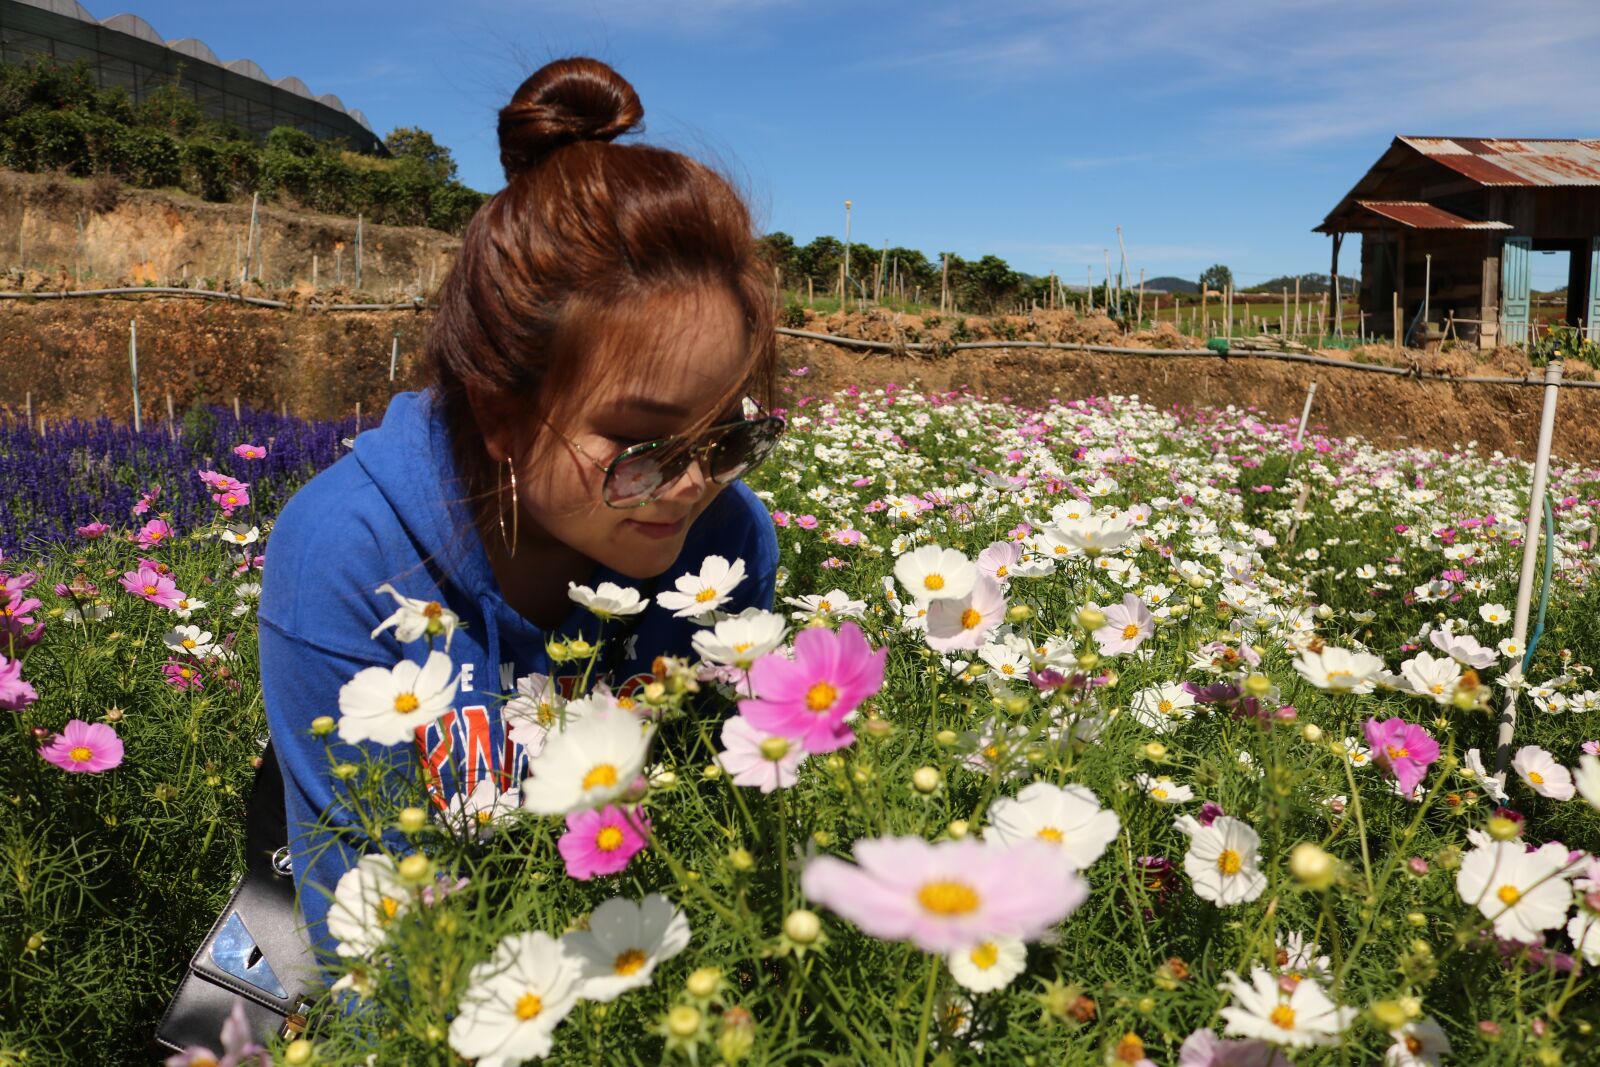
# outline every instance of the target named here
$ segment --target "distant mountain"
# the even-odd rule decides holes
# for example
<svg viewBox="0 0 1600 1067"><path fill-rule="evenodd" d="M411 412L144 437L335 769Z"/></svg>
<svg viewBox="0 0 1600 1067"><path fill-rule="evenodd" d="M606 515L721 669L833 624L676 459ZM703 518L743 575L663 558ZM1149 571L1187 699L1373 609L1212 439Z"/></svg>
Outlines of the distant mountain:
<svg viewBox="0 0 1600 1067"><path fill-rule="evenodd" d="M1163 276L1145 280L1144 285L1147 290L1157 290L1172 293L1194 294L1198 292L1198 283L1171 276Z"/></svg>
<svg viewBox="0 0 1600 1067"><path fill-rule="evenodd" d="M1329 291L1331 287L1329 275L1322 273L1308 273L1297 276L1280 276L1259 284L1239 290L1246 293L1280 293L1286 289L1293 293L1298 280L1301 294L1318 294ZM1340 274L1340 288L1342 293L1348 293L1359 284L1359 279Z"/></svg>

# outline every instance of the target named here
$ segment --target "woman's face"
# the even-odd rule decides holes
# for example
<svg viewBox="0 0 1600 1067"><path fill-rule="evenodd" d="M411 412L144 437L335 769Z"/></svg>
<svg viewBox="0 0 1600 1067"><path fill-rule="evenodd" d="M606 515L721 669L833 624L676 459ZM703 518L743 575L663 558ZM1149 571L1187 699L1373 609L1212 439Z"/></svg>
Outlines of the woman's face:
<svg viewBox="0 0 1600 1067"><path fill-rule="evenodd" d="M510 454L517 472L523 542L554 541L626 576L641 579L661 574L677 559L689 528L721 490L697 461L647 505L625 509L610 508L602 500L603 466L631 445L681 432L706 413L733 381L746 373L748 337L742 315L732 295L719 289L692 293L664 294L647 299L636 320L647 325L643 330L624 332L617 354L630 371L620 379L551 412L550 421L560 435L540 426L518 426L510 442L489 442L492 458ZM738 407L715 413L717 422L739 417Z"/></svg>

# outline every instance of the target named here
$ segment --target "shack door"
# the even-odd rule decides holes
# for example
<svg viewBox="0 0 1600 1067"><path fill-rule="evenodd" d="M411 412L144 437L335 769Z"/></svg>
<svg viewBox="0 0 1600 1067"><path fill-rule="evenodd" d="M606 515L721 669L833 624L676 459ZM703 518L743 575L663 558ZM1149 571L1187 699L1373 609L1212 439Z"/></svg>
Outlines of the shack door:
<svg viewBox="0 0 1600 1067"><path fill-rule="evenodd" d="M1502 260L1500 331L1499 336L1502 344L1522 344L1527 342L1530 307L1530 267L1532 238L1528 237L1509 237L1504 240Z"/></svg>
<svg viewBox="0 0 1600 1067"><path fill-rule="evenodd" d="M1588 340L1600 341L1600 238L1592 238L1589 278L1589 289L1585 321Z"/></svg>

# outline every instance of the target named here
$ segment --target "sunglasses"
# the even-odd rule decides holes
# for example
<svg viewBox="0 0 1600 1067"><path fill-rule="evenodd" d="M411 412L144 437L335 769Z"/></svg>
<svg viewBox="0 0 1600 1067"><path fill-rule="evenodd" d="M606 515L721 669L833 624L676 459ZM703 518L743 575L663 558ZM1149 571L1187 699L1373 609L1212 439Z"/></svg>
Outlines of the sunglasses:
<svg viewBox="0 0 1600 1067"><path fill-rule="evenodd" d="M638 508L652 502L681 477L692 462L699 460L711 481L724 486L758 466L770 455L786 427L785 419L770 414L713 425L693 441L680 434L633 444L605 463L589 455L576 441L556 431L583 456L603 471L602 498L606 505L620 509Z"/></svg>

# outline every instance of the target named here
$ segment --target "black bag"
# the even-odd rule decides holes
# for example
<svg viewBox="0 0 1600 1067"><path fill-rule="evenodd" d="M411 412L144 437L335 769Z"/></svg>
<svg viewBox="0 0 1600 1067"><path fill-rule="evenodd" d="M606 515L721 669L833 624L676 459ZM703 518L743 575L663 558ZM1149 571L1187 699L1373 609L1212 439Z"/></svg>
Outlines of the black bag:
<svg viewBox="0 0 1600 1067"><path fill-rule="evenodd" d="M295 1036L306 1029L306 1009L326 986L303 930L290 869L283 777L270 743L264 749L246 809L246 869L219 918L202 941L157 1028L155 1043L163 1050L175 1053L195 1044L217 1050L220 1032L235 1003L242 1002L253 1040L263 1043L275 1036Z"/></svg>

